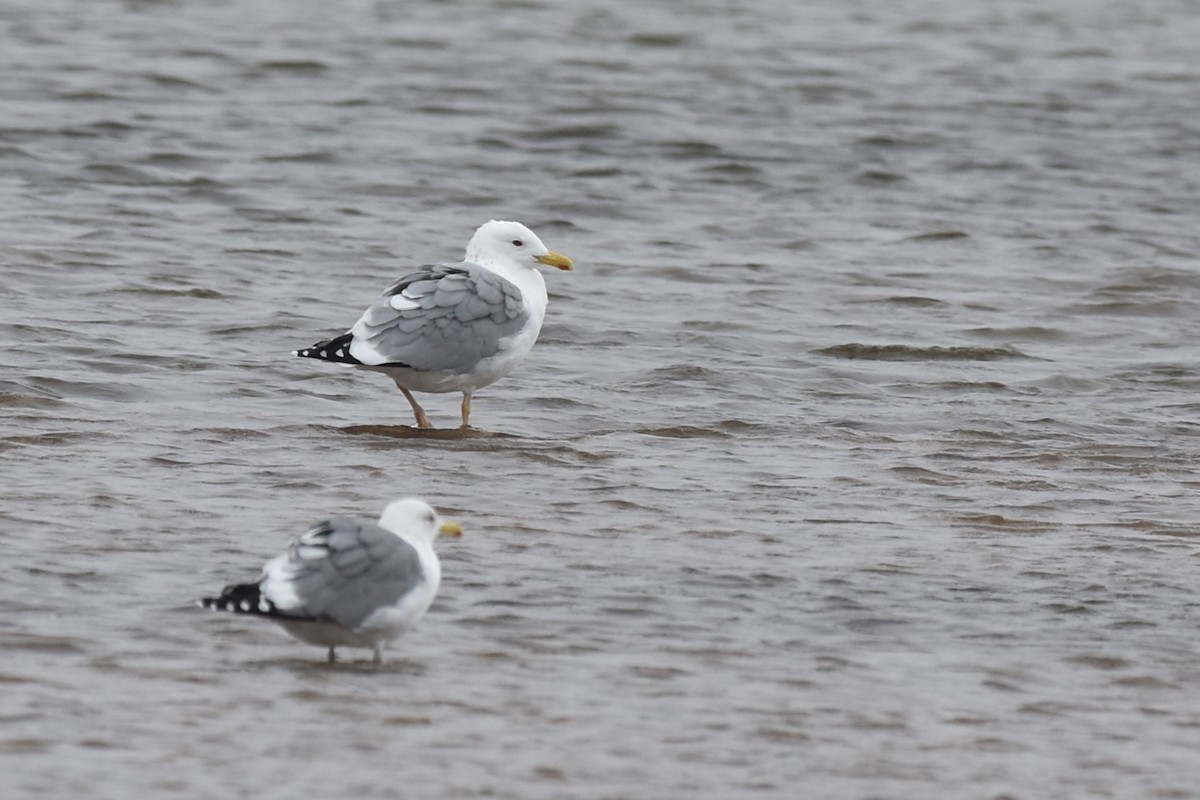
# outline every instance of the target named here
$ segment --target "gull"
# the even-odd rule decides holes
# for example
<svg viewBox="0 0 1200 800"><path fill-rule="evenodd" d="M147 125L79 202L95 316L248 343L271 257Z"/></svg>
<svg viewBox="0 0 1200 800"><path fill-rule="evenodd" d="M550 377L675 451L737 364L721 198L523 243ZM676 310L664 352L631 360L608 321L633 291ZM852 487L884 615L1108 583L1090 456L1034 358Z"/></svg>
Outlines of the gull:
<svg viewBox="0 0 1200 800"><path fill-rule="evenodd" d="M258 581L227 586L218 597L204 598L197 603L207 609L265 617L282 626L290 635L304 642L328 648L328 662L334 663L336 646L366 647L373 650L375 664L382 663L384 647L416 624L430 606L440 586L441 568L432 544L438 534L460 536L463 530L455 522L443 521L432 507L417 498L403 498L387 505L377 523L337 516L317 523L291 542L286 552L267 562Z"/></svg>
<svg viewBox="0 0 1200 800"><path fill-rule="evenodd" d="M549 250L530 229L518 222L491 220L478 228L467 245L464 261L454 264L425 265L398 280L381 295L346 333L294 352L297 356L352 365L388 375L411 405L419 429L433 427L413 392L437 393L462 392L461 429L469 428L472 393L511 372L528 355L540 332L548 302L545 282L537 267L543 265L572 271L571 258Z"/></svg>

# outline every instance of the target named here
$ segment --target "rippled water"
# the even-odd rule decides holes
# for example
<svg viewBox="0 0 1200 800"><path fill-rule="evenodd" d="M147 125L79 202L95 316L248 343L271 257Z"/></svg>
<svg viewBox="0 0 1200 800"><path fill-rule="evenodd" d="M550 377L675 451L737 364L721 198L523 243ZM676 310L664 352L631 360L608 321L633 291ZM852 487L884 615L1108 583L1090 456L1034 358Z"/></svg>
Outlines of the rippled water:
<svg viewBox="0 0 1200 800"><path fill-rule="evenodd" d="M0 329L3 333L0 528L7 568L0 589L0 762L9 791L25 797L497 797L1200 798L1200 669L1196 585L1200 506L1198 191L1200 187L1200 16L1190 2L608 3L195 2L16 0L0 5ZM475 397L476 435L410 435L411 411L386 378L293 359L287 353L346 326L410 264L457 257L474 227L490 217L522 219L580 269L548 276L552 300L541 341L518 372ZM464 524L466 537L443 545L444 589L426 620L374 670L367 654L336 667L268 625L199 612L192 600L253 573L293 535L330 512L374 516L389 498L421 494ZM437 424L456 423L456 396L424 403Z"/></svg>

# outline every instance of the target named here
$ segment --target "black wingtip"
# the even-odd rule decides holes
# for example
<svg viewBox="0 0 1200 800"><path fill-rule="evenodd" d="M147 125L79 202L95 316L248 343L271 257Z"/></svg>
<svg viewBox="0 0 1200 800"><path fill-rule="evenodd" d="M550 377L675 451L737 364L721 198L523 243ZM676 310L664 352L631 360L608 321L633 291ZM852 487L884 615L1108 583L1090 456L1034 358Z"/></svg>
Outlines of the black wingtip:
<svg viewBox="0 0 1200 800"><path fill-rule="evenodd" d="M293 351L294 356L341 363L359 364L363 363L350 354L349 348L353 337L349 332L338 337L317 343L309 347Z"/></svg>
<svg viewBox="0 0 1200 800"><path fill-rule="evenodd" d="M229 612L239 614L248 614L270 616L277 614L275 604L261 594L259 583L251 583L227 586L218 597L203 598L197 601L199 606L208 610Z"/></svg>

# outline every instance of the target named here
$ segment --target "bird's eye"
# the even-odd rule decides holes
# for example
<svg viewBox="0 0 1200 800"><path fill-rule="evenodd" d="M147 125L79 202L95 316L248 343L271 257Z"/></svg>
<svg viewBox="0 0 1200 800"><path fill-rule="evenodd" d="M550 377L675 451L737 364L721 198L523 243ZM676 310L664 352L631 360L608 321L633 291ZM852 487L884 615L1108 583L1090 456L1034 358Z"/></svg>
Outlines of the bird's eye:
<svg viewBox="0 0 1200 800"><path fill-rule="evenodd" d="M523 241L519 239L514 239L512 242L513 245L517 247L522 247L523 245Z"/></svg>

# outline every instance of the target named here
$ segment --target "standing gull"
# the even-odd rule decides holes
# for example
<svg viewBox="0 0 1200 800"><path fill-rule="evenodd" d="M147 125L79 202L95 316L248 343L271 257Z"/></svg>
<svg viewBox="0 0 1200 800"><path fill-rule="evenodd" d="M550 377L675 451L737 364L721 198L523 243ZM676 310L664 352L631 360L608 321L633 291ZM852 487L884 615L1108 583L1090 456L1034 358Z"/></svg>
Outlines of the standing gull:
<svg viewBox="0 0 1200 800"><path fill-rule="evenodd" d="M438 534L460 536L462 531L456 523L442 521L434 509L417 498L404 498L387 505L377 524L338 516L321 521L292 541L287 551L268 562L257 582L227 586L218 597L199 600L203 608L266 617L281 625L292 636L307 643L328 647L328 660L334 662L336 646L370 647L374 652L374 663L381 663L383 646L413 627L429 608L439 588L441 569L432 543Z"/></svg>
<svg viewBox="0 0 1200 800"><path fill-rule="evenodd" d="M530 229L517 222L491 220L477 229L467 246L463 263L426 265L398 280L367 310L347 333L295 352L297 356L348 364L385 373L391 377L412 407L418 428L433 427L412 392L462 392L461 428L469 428L472 392L498 380L516 367L530 351L540 331L548 301L545 283L537 265L545 265L564 270L574 269L570 258L550 251Z"/></svg>

